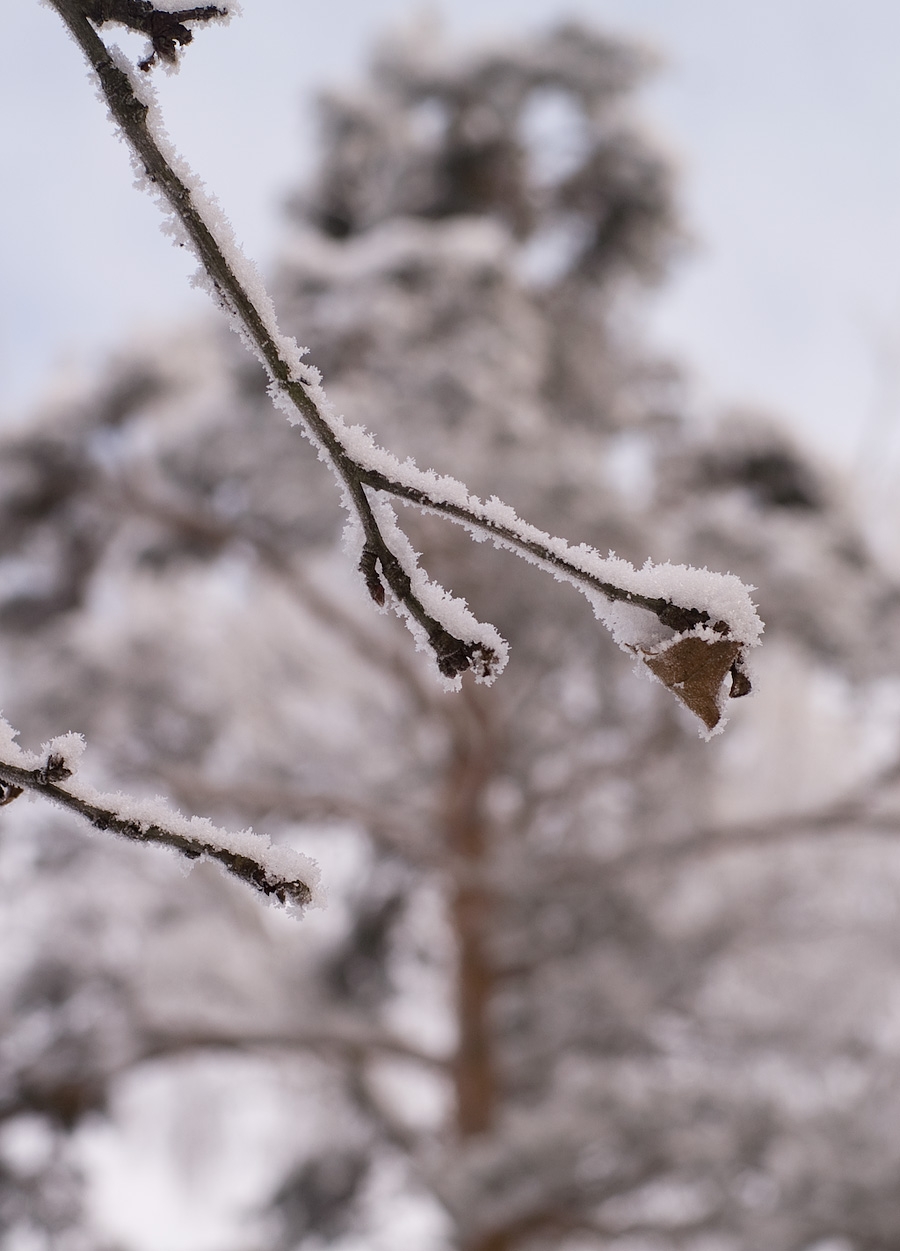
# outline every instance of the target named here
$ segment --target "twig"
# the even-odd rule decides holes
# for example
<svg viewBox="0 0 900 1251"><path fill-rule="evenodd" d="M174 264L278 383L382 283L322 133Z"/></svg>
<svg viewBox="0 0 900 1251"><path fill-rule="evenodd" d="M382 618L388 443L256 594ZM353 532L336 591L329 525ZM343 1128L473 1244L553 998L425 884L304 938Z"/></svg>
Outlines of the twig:
<svg viewBox="0 0 900 1251"><path fill-rule="evenodd" d="M42 762L34 764L36 758L13 747L24 759L17 765L0 759L1 802L8 803L28 790L84 817L98 830L111 831L133 842L169 847L192 860L203 858L215 861L233 876L283 904L302 906L311 903L314 894L310 882L310 861L285 847L272 847L267 837L246 832L234 836L196 818L190 820L175 812L164 813L160 800L147 803L99 793L81 783L73 783L74 771L63 752L54 750L51 742ZM145 820L141 810L151 814Z"/></svg>
<svg viewBox="0 0 900 1251"><path fill-rule="evenodd" d="M413 1062L438 1072L445 1072L449 1064L449 1058L421 1049L388 1032L360 1027L356 1022L332 1022L326 1016L313 1028L224 1032L217 1029L170 1032L148 1026L145 1030L142 1059L156 1059L183 1052L206 1050L245 1051L252 1049L267 1049L289 1052L320 1052L327 1058L359 1063L380 1055Z"/></svg>
<svg viewBox="0 0 900 1251"><path fill-rule="evenodd" d="M450 679L472 667L486 677L498 660L492 649L455 637L427 610L413 591L409 575L382 535L360 475L361 468L348 453L308 389L311 384L294 375L310 370L291 361L285 341L248 292L196 205L196 196L166 158L147 124L149 106L139 98L126 72L116 64L88 19L85 0L50 0L79 44L97 76L110 110L151 182L170 205L193 246L221 304L233 316L266 367L277 390L289 398L313 441L326 453L345 489L346 501L362 526L366 550L378 561L381 577L416 624L424 631L441 672Z"/></svg>
<svg viewBox="0 0 900 1251"><path fill-rule="evenodd" d="M471 498L466 507L441 498L413 486L392 479L376 470L359 465L359 477L365 485L415 504L424 510L445 516L463 526L475 528L490 535L496 543L533 560L548 569L601 594L611 602L625 603L645 610L656 616L662 624L678 632L688 631L697 625L710 623L709 611L692 607L684 608L663 597L643 595L603 579L580 567L556 549L563 546L560 540L551 540L535 528L527 525L508 525L473 507ZM512 508L502 507L512 514Z"/></svg>
<svg viewBox="0 0 900 1251"><path fill-rule="evenodd" d="M900 779L900 756L891 760L873 776L858 784L843 796L809 810L779 814L739 823L702 827L681 838L667 842L630 847L610 859L609 868L618 871L646 863L663 863L750 849L757 850L806 838L841 837L848 834L854 838L887 836L896 839L900 831L900 811L878 811L877 804L888 786Z"/></svg>
<svg viewBox="0 0 900 1251"><path fill-rule="evenodd" d="M297 345L280 334L269 301L250 275L237 272L247 265L234 248L225 248L206 219L198 192L189 186L190 174L179 175L148 124L150 110L126 70L116 63L90 21L129 21L92 0L51 0L96 73L111 112L151 184L168 204L198 257L214 294L269 372L273 397L292 406L308 436L331 464L343 488L345 505L361 529L360 569L372 599L381 606L387 589L416 635L427 641L443 677L453 681L470 668L479 680L491 680L504 665L505 645L491 628L478 625L460 602L456 602L452 628L438 618L444 593L435 594L416 566L414 554L384 503L376 504L367 492L401 499L445 516L534 561L585 592L597 608L597 597L645 610L678 635L707 625L744 643L756 641L707 607L679 605L666 595L649 594L603 577L603 560L588 547L574 548L519 521L512 509L493 499L487 506L453 480L424 473L408 462L402 466L358 428L351 431L329 412L316 370L302 362ZM737 652L732 671L732 694L741 694L750 689ZM176 17L207 20L207 11L185 11ZM632 585L643 576L621 562Z"/></svg>

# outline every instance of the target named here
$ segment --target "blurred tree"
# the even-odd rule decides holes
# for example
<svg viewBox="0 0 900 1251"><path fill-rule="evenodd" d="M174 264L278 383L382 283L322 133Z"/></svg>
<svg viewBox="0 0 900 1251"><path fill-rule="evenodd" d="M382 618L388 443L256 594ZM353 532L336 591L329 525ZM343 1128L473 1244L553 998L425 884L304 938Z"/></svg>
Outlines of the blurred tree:
<svg viewBox="0 0 900 1251"><path fill-rule="evenodd" d="M323 101L324 159L316 183L291 203L292 228L276 275L276 304L329 379L331 398L390 445L506 498L540 525L625 554L736 568L760 584L770 687L748 705L730 738L705 747L662 687L641 681L580 600L427 517L407 520L431 567L503 630L515 652L497 687L441 693L390 618L378 618L333 545L340 512L301 438L271 418L263 374L223 332L202 325L124 354L99 386L4 436L0 475L4 709L34 742L68 725L88 733L92 778L264 828L321 856L333 886L329 911L293 926L202 864L185 881L164 855L95 839L24 799L2 810L3 959L0 969L0 1216L9 1245L96 1246L102 1237L78 1208L79 1176L110 1186L130 1134L169 1134L170 1162L214 1213L196 1233L197 1247L406 1247L493 1251L559 1248L893 1251L900 1230L896 923L900 854L882 835L896 832L898 588L867 553L838 487L770 421L737 412L710 429L688 421L678 371L646 353L635 328L641 287L660 276L679 239L667 163L629 116L629 95L649 62L638 50L571 25L537 37L459 58L421 35L382 49L365 88Z"/></svg>

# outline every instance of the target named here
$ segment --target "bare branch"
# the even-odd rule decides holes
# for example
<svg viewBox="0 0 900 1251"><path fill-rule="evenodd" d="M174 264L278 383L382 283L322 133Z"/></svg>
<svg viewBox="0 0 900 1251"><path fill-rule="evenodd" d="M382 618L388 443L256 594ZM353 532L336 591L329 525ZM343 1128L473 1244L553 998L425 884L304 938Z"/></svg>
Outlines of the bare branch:
<svg viewBox="0 0 900 1251"><path fill-rule="evenodd" d="M446 517L531 560L586 593L599 616L607 616L601 605L626 605L646 611L676 635L704 630L690 655L656 674L712 730L719 722L719 700L725 676L731 674L730 694L737 696L750 690L742 664L743 646L755 644L759 626L745 590L735 579L726 598L734 612L713 605L696 580L697 604L679 604L661 590L660 569L635 571L627 562L603 558L585 545L575 548L520 521L512 509L494 498L486 503L470 495L463 484L419 470L410 461L401 465L358 427L351 429L330 412L315 369L303 362L297 344L280 334L271 305L247 262L240 255L222 223L213 231L213 216L179 159L165 155L150 123L151 106L141 98L136 82L113 58L89 20L125 20L119 13L93 13L100 0L51 0L96 72L111 112L151 184L174 213L178 228L197 254L213 294L270 373L273 400L289 409L335 472L343 491L344 503L360 533L359 566L372 599L381 606L389 596L418 639L429 646L441 674L456 686L462 672L471 669L478 680L491 681L505 664L505 644L492 628L477 623L460 600L447 615L447 594L429 584L384 497L397 498ZM697 667L695 654L705 644L728 656L728 664ZM169 17L206 21L206 10L187 10ZM650 653L642 644L619 640L646 662ZM687 598L682 575L692 571L680 570L678 584ZM141 20L149 20L140 0ZM746 602L739 608L735 590Z"/></svg>
<svg viewBox="0 0 900 1251"><path fill-rule="evenodd" d="M491 515L499 511L496 505L491 509L472 507L472 499L462 505L411 485L395 480L376 470L359 465L359 477L365 485L419 506L424 510L445 516L461 525L474 528L487 534L498 544L533 560L549 570L601 594L611 602L625 603L645 610L656 616L663 625L681 633L701 624L708 624L711 619L708 611L691 607L681 607L665 597L644 595L603 579L576 564L562 550L568 546L528 525L505 524ZM513 509L503 506L511 514Z"/></svg>
<svg viewBox="0 0 900 1251"><path fill-rule="evenodd" d="M337 475L348 511L359 532L359 567L372 600L382 607L390 597L419 640L427 642L441 674L457 686L462 672L471 669L479 680L492 680L505 664L505 644L493 628L480 625L458 599L447 613L448 595L429 583L384 497L400 499L453 520L536 563L584 591L601 617L600 599L651 613L675 638L657 635L650 645L619 637L711 730L718 724L720 695L729 670L732 696L750 690L742 666L744 646L755 644L760 625L744 588L733 578L722 599L699 579L692 582L705 606L679 604L659 591L667 581L612 557L606 561L586 546L575 548L520 521L511 509L494 498L484 504L457 481L421 471L408 461L402 465L359 428L350 429L329 410L316 370L304 363L298 346L280 333L270 301L222 222L213 230L215 216L180 159L168 154L151 121L152 106L142 97L135 77L111 54L94 28L113 21L150 35L153 51L139 66L147 71L157 58L176 62L178 49L193 39L188 24L227 17L227 10L210 5L180 10L156 8L151 0L50 0L96 73L109 109L151 185L174 214L176 227L196 253L210 290L270 373L272 399L288 408ZM249 832L232 836L201 820L170 812L158 801L149 804L102 794L72 780L73 768L50 744L43 761L17 748L10 733L5 744L12 759L0 760L0 805L14 801L24 790L35 792L130 840L168 846L190 858L207 857L266 894L286 903L305 904L313 897L306 877L284 870L292 854ZM271 567L286 575L290 563L268 543L256 540ZM607 577L609 571L621 573L624 582Z"/></svg>
<svg viewBox="0 0 900 1251"><path fill-rule="evenodd" d="M685 837L668 843L630 847L611 860L610 867L620 870L644 863L674 861L745 849L759 849L807 838L840 837L844 835L897 838L900 833L900 811L879 809L878 805L886 788L900 776L900 759L892 761L877 774L838 799L805 811L777 815L729 825L701 827Z"/></svg>
<svg viewBox="0 0 900 1251"><path fill-rule="evenodd" d="M189 1051L204 1050L247 1051L253 1049L320 1053L328 1058L357 1064L377 1056L386 1056L416 1063L440 1072L446 1071L450 1063L448 1058L422 1050L387 1032L361 1026L354 1021L334 1022L325 1018L313 1029L291 1029L267 1031L239 1030L227 1033L218 1029L171 1032L147 1028L142 1058L153 1059Z"/></svg>
<svg viewBox="0 0 900 1251"><path fill-rule="evenodd" d="M27 790L87 819L95 829L114 832L133 842L167 847L194 861L201 858L214 861L233 876L280 903L300 907L312 902L314 890L314 867L308 859L286 847L272 846L268 837L247 831L235 835L217 828L202 818L188 818L167 808L161 800L141 801L118 795L104 795L74 777L73 758L83 743L77 735L70 735L46 745L42 758L22 751L11 742L4 744L6 754L17 753L19 764L0 759L0 780L5 804ZM71 750L57 749L64 743Z"/></svg>
<svg viewBox="0 0 900 1251"><path fill-rule="evenodd" d="M116 22L150 37L152 52L138 64L142 71L148 71L157 60L163 60L173 64L177 62L178 48L192 42L193 35L186 22L206 22L227 16L227 11L212 4L179 10L159 10L148 0L87 0L83 9L95 24L102 25L108 22Z"/></svg>
<svg viewBox="0 0 900 1251"><path fill-rule="evenodd" d="M250 781L229 785L205 780L194 771L165 765L160 775L173 795L182 803L203 809L228 807L253 819L254 814L275 814L278 818L295 822L313 822L332 821L352 823L362 828L375 844L392 853L398 853L425 871L444 867L439 854L430 848L421 823L415 824L398 808L382 801L375 805L335 794L303 791L289 784L270 779L257 783Z"/></svg>
<svg viewBox="0 0 900 1251"><path fill-rule="evenodd" d="M289 399L311 439L325 453L345 490L345 502L362 527L365 549L377 563L382 578L406 613L424 632L442 674L451 679L472 667L482 678L491 675L498 658L492 648L455 637L425 607L413 590L409 573L384 538L360 475L360 466L350 456L313 394L319 388L308 366L302 366L295 345L289 343L279 333L269 310L261 308L233 267L197 205L197 197L164 154L148 125L149 106L139 97L127 73L117 65L88 19L89 4L79 0L51 0L94 69L112 114L149 179L174 212L198 256L220 304L230 313L267 369L277 392Z"/></svg>

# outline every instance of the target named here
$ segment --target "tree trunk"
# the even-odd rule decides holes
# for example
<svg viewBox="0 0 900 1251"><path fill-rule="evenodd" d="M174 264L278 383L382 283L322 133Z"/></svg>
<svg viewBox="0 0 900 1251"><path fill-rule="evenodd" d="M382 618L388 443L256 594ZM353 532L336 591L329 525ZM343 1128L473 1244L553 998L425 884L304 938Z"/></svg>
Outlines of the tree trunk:
<svg viewBox="0 0 900 1251"><path fill-rule="evenodd" d="M458 870L451 900L450 915L457 947L456 997L458 1042L453 1071L456 1099L456 1131L461 1140L493 1129L499 1105L498 1075L490 1021L490 1011L495 979L488 948L486 926L491 903L490 894L481 881L490 849L484 801L487 786L495 773L500 753L496 728L490 723L477 693L469 689L461 696L463 705L455 719L451 759L447 770L443 817L445 845ZM496 1231L479 1236L465 1245L465 1251L511 1251L512 1241L505 1231Z"/></svg>

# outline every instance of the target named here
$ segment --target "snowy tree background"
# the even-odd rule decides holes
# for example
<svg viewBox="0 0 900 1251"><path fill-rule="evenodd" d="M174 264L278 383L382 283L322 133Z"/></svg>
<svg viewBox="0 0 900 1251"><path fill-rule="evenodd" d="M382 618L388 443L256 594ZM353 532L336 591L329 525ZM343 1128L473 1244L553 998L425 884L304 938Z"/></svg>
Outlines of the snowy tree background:
<svg viewBox="0 0 900 1251"><path fill-rule="evenodd" d="M297 925L203 864L188 876L165 854L120 845L24 799L1 812L0 1220L8 1247L216 1248L374 1248L887 1251L898 1241L900 982L896 969L899 598L894 570L867 542L850 489L766 415L743 409L700 420L678 368L642 341L647 287L661 280L684 238L670 166L635 116L631 95L647 66L638 49L581 27L564 25L485 50L455 52L420 36L382 48L367 81L322 102L322 165L293 194L273 290L285 327L308 344L338 407L393 448L506 498L540 525L626 556L730 568L755 584L767 630L756 695L738 707L726 736L707 746L664 690L636 676L577 595L431 519L405 518L431 569L512 640L513 660L496 688L441 692L395 621L376 615L338 545L341 521L333 486L302 439L271 411L261 371L214 316L123 348L96 383L52 401L4 435L0 474L4 710L30 745L69 727L88 736L87 771L99 785L167 796L234 826L251 822L321 860L330 906Z"/></svg>

